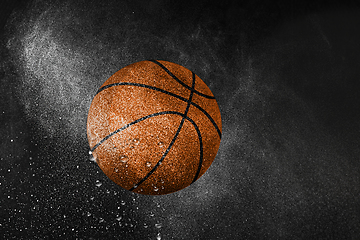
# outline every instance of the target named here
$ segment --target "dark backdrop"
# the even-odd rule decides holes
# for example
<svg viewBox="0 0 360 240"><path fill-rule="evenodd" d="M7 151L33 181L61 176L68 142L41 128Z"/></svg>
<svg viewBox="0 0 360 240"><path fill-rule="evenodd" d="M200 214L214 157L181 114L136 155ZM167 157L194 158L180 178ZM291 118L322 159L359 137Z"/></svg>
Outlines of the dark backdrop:
<svg viewBox="0 0 360 240"><path fill-rule="evenodd" d="M359 111L360 6L356 3L341 1L168 1L161 0L142 1L8 1L1 2L0 73L0 234L5 239L280 239L360 239L360 183L359 142L360 138ZM223 118L223 137L217 157L207 173L191 186L179 192L163 196L144 196L125 191L111 182L89 158L86 134L86 117L92 98L101 84L116 71L129 64L146 59L159 59L175 62L192 70L206 82L217 98Z"/></svg>

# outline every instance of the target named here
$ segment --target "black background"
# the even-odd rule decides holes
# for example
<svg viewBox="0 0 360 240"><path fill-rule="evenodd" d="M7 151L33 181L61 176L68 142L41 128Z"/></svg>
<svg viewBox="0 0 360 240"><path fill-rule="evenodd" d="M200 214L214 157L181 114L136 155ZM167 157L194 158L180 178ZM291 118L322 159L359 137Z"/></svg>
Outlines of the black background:
<svg viewBox="0 0 360 240"><path fill-rule="evenodd" d="M154 0L150 1L3 1L0 5L1 34L0 143L0 232L3 239L268 239L360 239L360 173L359 152L360 129L359 120L360 6L355 2L329 1L177 1ZM216 97L222 114L223 124L223 137L217 157L208 172L194 184L179 192L163 196L144 196L125 191L111 182L89 158L86 134L86 117L91 100L99 86L116 71L129 64L146 59L160 59L175 62L192 70L206 82Z"/></svg>

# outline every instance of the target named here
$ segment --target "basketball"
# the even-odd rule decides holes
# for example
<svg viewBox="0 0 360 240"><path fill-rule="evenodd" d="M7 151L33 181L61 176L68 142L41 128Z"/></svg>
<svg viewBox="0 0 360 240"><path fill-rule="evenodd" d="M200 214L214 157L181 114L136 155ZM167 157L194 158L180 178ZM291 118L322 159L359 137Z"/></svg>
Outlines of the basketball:
<svg viewBox="0 0 360 240"><path fill-rule="evenodd" d="M203 175L211 165L218 151L221 139L222 127L220 111L215 98L208 86L194 73L186 68L177 64L165 61L155 60L136 62L127 66L118 71L113 75L99 88L92 101L87 118L87 134L90 147L90 152L103 172L115 183L127 190L141 194L152 195L160 195L172 193L188 187Z"/></svg>

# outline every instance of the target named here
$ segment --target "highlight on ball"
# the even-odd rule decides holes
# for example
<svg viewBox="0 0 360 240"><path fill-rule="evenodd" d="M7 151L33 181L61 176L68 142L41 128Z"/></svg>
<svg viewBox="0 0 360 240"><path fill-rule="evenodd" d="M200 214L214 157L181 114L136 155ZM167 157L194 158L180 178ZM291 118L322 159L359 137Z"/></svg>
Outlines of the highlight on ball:
<svg viewBox="0 0 360 240"><path fill-rule="evenodd" d="M222 129L221 117L219 108L215 98L208 86L194 73L182 66L171 62L158 60L151 60L134 63L123 68L110 77L99 89L94 97L89 110L87 122L87 134L90 147L90 153L101 169L112 181L127 190L146 195L159 195L172 193L187 187L201 177L211 165L217 153L220 144Z"/></svg>

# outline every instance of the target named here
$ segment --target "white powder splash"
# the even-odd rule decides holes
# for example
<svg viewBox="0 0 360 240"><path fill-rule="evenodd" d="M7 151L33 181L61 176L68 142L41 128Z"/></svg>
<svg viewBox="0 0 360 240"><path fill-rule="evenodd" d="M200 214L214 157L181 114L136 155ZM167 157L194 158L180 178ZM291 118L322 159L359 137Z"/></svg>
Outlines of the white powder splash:
<svg viewBox="0 0 360 240"><path fill-rule="evenodd" d="M94 90L94 84L92 84L84 73L91 63L87 62L86 57L80 51L76 51L69 45L63 43L63 39L59 38L59 27L63 22L61 15L51 10L44 11L39 17L34 17L28 22L23 25L24 29L18 31L8 42L8 48L12 51L19 53L19 68L21 85L19 86L20 98L29 117L39 122L41 128L45 131L45 135L51 137L58 137L60 136L74 139L85 136L87 109L89 108Z"/></svg>

